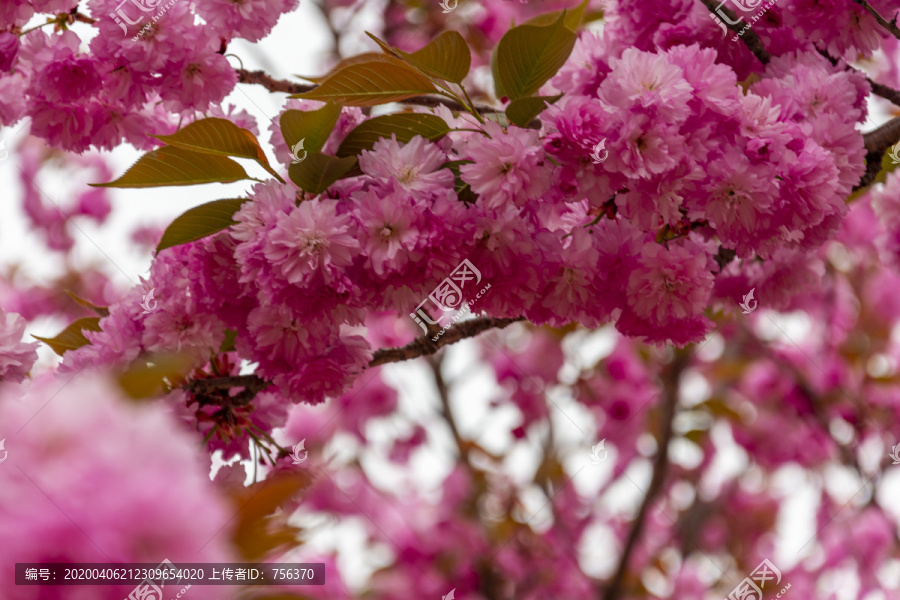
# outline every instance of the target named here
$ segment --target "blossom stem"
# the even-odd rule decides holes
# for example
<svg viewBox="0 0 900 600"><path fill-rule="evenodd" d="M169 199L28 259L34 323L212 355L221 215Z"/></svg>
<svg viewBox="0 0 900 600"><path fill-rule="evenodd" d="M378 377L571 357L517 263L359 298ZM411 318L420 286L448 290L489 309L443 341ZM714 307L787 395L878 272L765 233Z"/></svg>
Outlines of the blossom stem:
<svg viewBox="0 0 900 600"><path fill-rule="evenodd" d="M897 17L896 13L892 21L887 21L884 17L879 14L877 10L873 7L865 0L853 0L871 14L882 27L892 34L895 38L900 39L900 30L896 25Z"/></svg>

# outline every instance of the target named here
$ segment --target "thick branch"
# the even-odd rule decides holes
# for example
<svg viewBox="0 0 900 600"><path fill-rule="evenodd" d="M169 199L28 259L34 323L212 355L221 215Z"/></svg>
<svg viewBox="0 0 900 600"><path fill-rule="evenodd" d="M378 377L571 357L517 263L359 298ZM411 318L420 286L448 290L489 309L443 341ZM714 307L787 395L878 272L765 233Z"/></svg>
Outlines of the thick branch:
<svg viewBox="0 0 900 600"><path fill-rule="evenodd" d="M732 24L723 20L726 27L737 34L743 31L741 38L744 43L763 65L767 65L771 58L771 56L764 46L760 38L749 26L749 24L745 25L743 21ZM700 0L714 16L717 11L720 11L728 17L729 21L737 21L736 13L728 8L724 5L718 6L715 0Z"/></svg>
<svg viewBox="0 0 900 600"><path fill-rule="evenodd" d="M381 349L375 352L368 366L372 367L393 362L399 362L423 356L431 356L444 346L449 345L468 337L473 337L489 329L502 329L515 322L524 320L524 317L502 318L483 317L460 323L448 330L435 342L431 341L436 333L430 333L402 347ZM256 394L272 384L256 374L191 380L181 388L201 397L243 386L243 391L229 399L230 404L236 406L248 404Z"/></svg>
<svg viewBox="0 0 900 600"><path fill-rule="evenodd" d="M240 83L258 84L273 92L281 92L291 94L296 94L310 91L317 86L312 85L295 83L276 79L261 70L253 71L248 71L244 69L237 69ZM452 100L425 95L406 99L402 101L404 103L430 107L445 106L455 111L468 112L468 108ZM481 114L503 113L502 109L478 105L474 105L475 110Z"/></svg>
<svg viewBox="0 0 900 600"><path fill-rule="evenodd" d="M398 362L418 357L431 355L444 346L449 345L466 338L473 337L489 329L502 329L515 322L524 320L524 317L508 318L483 317L456 324L435 342L430 341L433 336L424 336L416 339L411 343L399 348L382 349L375 352L369 367L372 367L392 362Z"/></svg>
<svg viewBox="0 0 900 600"><path fill-rule="evenodd" d="M673 424L681 375L689 360L689 355L679 350L670 366L669 371L664 380L662 427L658 440L658 449L654 462L651 481L623 549L617 569L604 595L604 600L616 600L621 593L630 558L640 538L649 508L662 488L668 468L668 447L674 431Z"/></svg>
<svg viewBox="0 0 900 600"><path fill-rule="evenodd" d="M865 0L853 0L871 14L882 27L892 34L895 38L900 39L900 29L896 26L897 15L890 21L888 21L883 17Z"/></svg>
<svg viewBox="0 0 900 600"><path fill-rule="evenodd" d="M867 152L865 157L866 165L866 171L855 187L854 191L865 187L874 182L881 169L883 157L886 151L900 141L900 117L896 117L877 129L864 135L864 141Z"/></svg>
<svg viewBox="0 0 900 600"><path fill-rule="evenodd" d="M895 117L883 125L868 133L864 134L865 147L868 152L883 154L886 150L900 141L900 117Z"/></svg>

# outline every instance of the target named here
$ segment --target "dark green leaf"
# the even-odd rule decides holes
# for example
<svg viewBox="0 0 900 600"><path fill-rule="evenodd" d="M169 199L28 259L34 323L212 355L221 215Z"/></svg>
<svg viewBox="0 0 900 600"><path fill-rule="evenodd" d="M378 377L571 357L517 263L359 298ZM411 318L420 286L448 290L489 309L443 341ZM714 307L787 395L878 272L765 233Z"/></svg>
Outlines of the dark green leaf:
<svg viewBox="0 0 900 600"><path fill-rule="evenodd" d="M470 204L476 202L479 197L471 188L468 183L462 180L460 173L460 166L466 164L473 164L475 161L467 160L458 160L444 163L440 168L448 168L454 173L455 179L455 190L459 200Z"/></svg>
<svg viewBox="0 0 900 600"><path fill-rule="evenodd" d="M32 336L47 344L56 353L61 356L68 350L74 350L90 343L82 332L83 330L96 331L102 331L99 325L100 317L92 317L88 318L81 318L75 321L68 326L59 334L53 338L45 338L37 336Z"/></svg>
<svg viewBox="0 0 900 600"><path fill-rule="evenodd" d="M434 115L423 113L401 113L376 117L363 122L346 136L336 154L340 157L359 155L364 150L371 150L377 140L381 138L390 139L392 134L396 135L398 142L405 143L412 139L416 134L431 140L436 140L443 136L449 131L449 127L443 119Z"/></svg>
<svg viewBox="0 0 900 600"><path fill-rule="evenodd" d="M570 54L577 38L576 34L566 27L564 22L565 10L553 24L544 26L523 25L510 29L500 41L492 57L492 70L495 82L495 89L498 97L508 97L513 100L532 95L559 70Z"/></svg>
<svg viewBox="0 0 900 600"><path fill-rule="evenodd" d="M284 139L289 148L293 148L298 142L303 141L302 149L308 152L320 152L336 124L341 114L341 107L330 102L321 108L313 111L287 110L282 115L280 119L280 128Z"/></svg>
<svg viewBox="0 0 900 600"><path fill-rule="evenodd" d="M271 167L256 137L248 130L240 127L227 119L217 118L205 118L192 123L171 135L152 136L171 146L176 146L197 152L217 154L251 159L259 163L266 171L278 177L277 173Z"/></svg>
<svg viewBox="0 0 900 600"><path fill-rule="evenodd" d="M527 127L530 122L546 108L547 104L553 104L562 97L562 94L553 96L541 96L520 98L511 102L506 109L505 113L510 122L521 127Z"/></svg>
<svg viewBox="0 0 900 600"><path fill-rule="evenodd" d="M582 23L584 12L588 4L588 0L584 0L577 6L568 10L564 23L567 28L574 32L577 30ZM531 18L522 23L524 25L551 25L556 22L559 17L564 11L560 10L542 14Z"/></svg>
<svg viewBox="0 0 900 600"><path fill-rule="evenodd" d="M339 158L319 153L310 153L305 160L299 163L291 164L289 168L290 179L299 187L305 191L314 194L319 194L326 190L329 186L346 175L356 164L356 157L347 157Z"/></svg>
<svg viewBox="0 0 900 600"><path fill-rule="evenodd" d="M314 77L303 75L296 75L298 77L318 84L327 79L329 75L347 66L362 62L366 62L372 59L373 57L377 58L383 55L376 52L368 52L340 60L337 64L333 66L328 74Z"/></svg>
<svg viewBox="0 0 900 600"><path fill-rule="evenodd" d="M421 49L412 53L407 53L395 48L390 47L387 43L369 34L385 51L400 58L422 72L430 76L455 83L460 83L468 74L471 64L471 52L462 35L455 31L445 31Z"/></svg>
<svg viewBox="0 0 900 600"><path fill-rule="evenodd" d="M144 155L118 179L109 183L89 184L96 187L141 188L168 186L181 186L215 182L228 183L249 178L241 165L227 157L214 154L197 152L174 146L164 146Z"/></svg>
<svg viewBox="0 0 900 600"><path fill-rule="evenodd" d="M233 215L247 199L226 199L209 202L190 209L175 219L167 228L160 241L156 250L157 253L167 248L198 240L224 229L234 224Z"/></svg>
<svg viewBox="0 0 900 600"><path fill-rule="evenodd" d="M229 329L225 329L225 339L220 347L219 352L226 352L235 351L235 344L237 333L237 331Z"/></svg>
<svg viewBox="0 0 900 600"><path fill-rule="evenodd" d="M331 72L315 89L290 97L333 102L354 106L372 106L402 100L436 91L434 85L423 75L394 56L375 54L365 60L343 66Z"/></svg>

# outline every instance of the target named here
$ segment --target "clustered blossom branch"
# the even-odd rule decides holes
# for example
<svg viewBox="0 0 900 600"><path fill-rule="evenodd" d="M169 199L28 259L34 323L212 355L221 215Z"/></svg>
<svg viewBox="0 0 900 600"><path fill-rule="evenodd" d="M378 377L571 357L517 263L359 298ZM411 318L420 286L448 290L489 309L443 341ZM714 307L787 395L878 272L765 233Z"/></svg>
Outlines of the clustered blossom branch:
<svg viewBox="0 0 900 600"><path fill-rule="evenodd" d="M899 119L895 119L872 132L863 135L867 152L866 159L866 171L853 189L857 190L865 187L873 182L881 168L881 162L886 149L900 141L900 124L893 122ZM747 47L764 66L771 60L771 56L756 33L752 29L743 27L738 23L725 22L726 26L735 33L742 32L741 38ZM875 82L867 77L868 81L872 87L872 92L900 106L900 92L889 87ZM853 0L868 10L883 26L900 39L900 31L896 26L896 15L893 21L888 22L882 17L864 0ZM717 10L722 11L730 21L738 22L736 13L723 5L718 7L714 0L700 0L714 15ZM820 51L834 66L838 61L831 57L826 52ZM848 66L850 70L856 70Z"/></svg>
<svg viewBox="0 0 900 600"><path fill-rule="evenodd" d="M502 329L515 322L522 321L526 317L504 318L483 317L457 324L443 334L436 343L431 340L432 334L423 336L402 347L381 349L375 352L368 366L372 367L394 362L400 362L424 356L431 356L441 348L466 338L473 337L489 329ZM181 388L197 396L204 397L219 391L235 388L245 388L241 392L230 398L230 404L234 406L246 405L261 391L272 384L268 381L254 374L213 378L193 379Z"/></svg>

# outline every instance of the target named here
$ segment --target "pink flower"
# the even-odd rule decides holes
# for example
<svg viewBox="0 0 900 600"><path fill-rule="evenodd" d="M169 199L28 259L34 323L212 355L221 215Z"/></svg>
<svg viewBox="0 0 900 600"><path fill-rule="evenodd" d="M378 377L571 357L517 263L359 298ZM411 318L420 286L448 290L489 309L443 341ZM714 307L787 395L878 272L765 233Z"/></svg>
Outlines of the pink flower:
<svg viewBox="0 0 900 600"><path fill-rule="evenodd" d="M452 186L454 182L453 173L448 169L438 169L446 160L445 154L436 146L418 134L401 147L392 133L391 139L382 138L375 142L372 151L364 150L359 159L360 168L369 176L384 179L393 179L405 190L411 192L429 192Z"/></svg>
<svg viewBox="0 0 900 600"><path fill-rule="evenodd" d="M197 12L206 21L208 26L218 32L221 36L229 39L234 37L243 38L251 42L257 41L267 36L282 14L295 10L299 4L299 0L241 0L236 2L232 0L198 0L197 5Z"/></svg>
<svg viewBox="0 0 900 600"><path fill-rule="evenodd" d="M543 152L537 132L511 126L505 132L498 124L489 121L483 126L492 139L473 133L468 139L465 158L472 160L474 164L463 164L460 168L461 179L470 184L473 191L480 195L486 207L493 208L512 203L520 207L537 198L549 187L549 172L544 165Z"/></svg>
<svg viewBox="0 0 900 600"><path fill-rule="evenodd" d="M688 115L687 104L692 97L693 88L684 78L682 68L671 63L667 56L649 52L643 52L634 48L629 48L623 52L620 59L611 60L612 74L601 84L598 95L601 101L613 110L631 106L633 110L642 109L647 110L665 120L682 120Z"/></svg>
<svg viewBox="0 0 900 600"><path fill-rule="evenodd" d="M643 335L649 341L662 341L668 338L677 344L682 344L699 339L711 322L703 316L713 286L712 261L698 248L689 243L682 246L671 244L668 250L662 245L652 242L644 245L637 268L629 277L627 291L628 306L617 325L623 333Z"/></svg>
<svg viewBox="0 0 900 600"><path fill-rule="evenodd" d="M218 495L209 479L209 463L198 455L196 438L182 429L161 403L134 403L105 378L85 374L66 382L43 376L29 387L0 385L0 422L4 428L8 458L0 472L0 531L17 543L0 545L0 559L4 562L163 562L227 562L239 559L229 546L234 509L226 499ZM45 588L41 597L72 600L121 600L136 586L122 585ZM14 585L11 569L0 571L0 587L11 600L34 598L34 588ZM200 586L190 589L199 599L232 598L237 588L208 588Z"/></svg>
<svg viewBox="0 0 900 600"><path fill-rule="evenodd" d="M21 341L25 331L26 321L21 315L14 313L5 313L0 307L0 381L6 381L21 382L26 376L37 359L37 348L40 344L36 342L25 342Z"/></svg>
<svg viewBox="0 0 900 600"><path fill-rule="evenodd" d="M348 214L337 214L335 200L315 200L302 203L289 214L279 214L275 228L268 237L264 251L265 255L290 283L305 285L317 277L326 284L343 286L340 268L349 266L359 251L359 243L356 237L356 224Z"/></svg>
<svg viewBox="0 0 900 600"><path fill-rule="evenodd" d="M368 262L377 275L384 275L388 270L399 271L404 268L409 260L410 253L417 245L423 236L419 230L418 215L420 211L409 196L400 189L381 194L371 189L358 198L357 216L359 223L360 243L368 258Z"/></svg>

